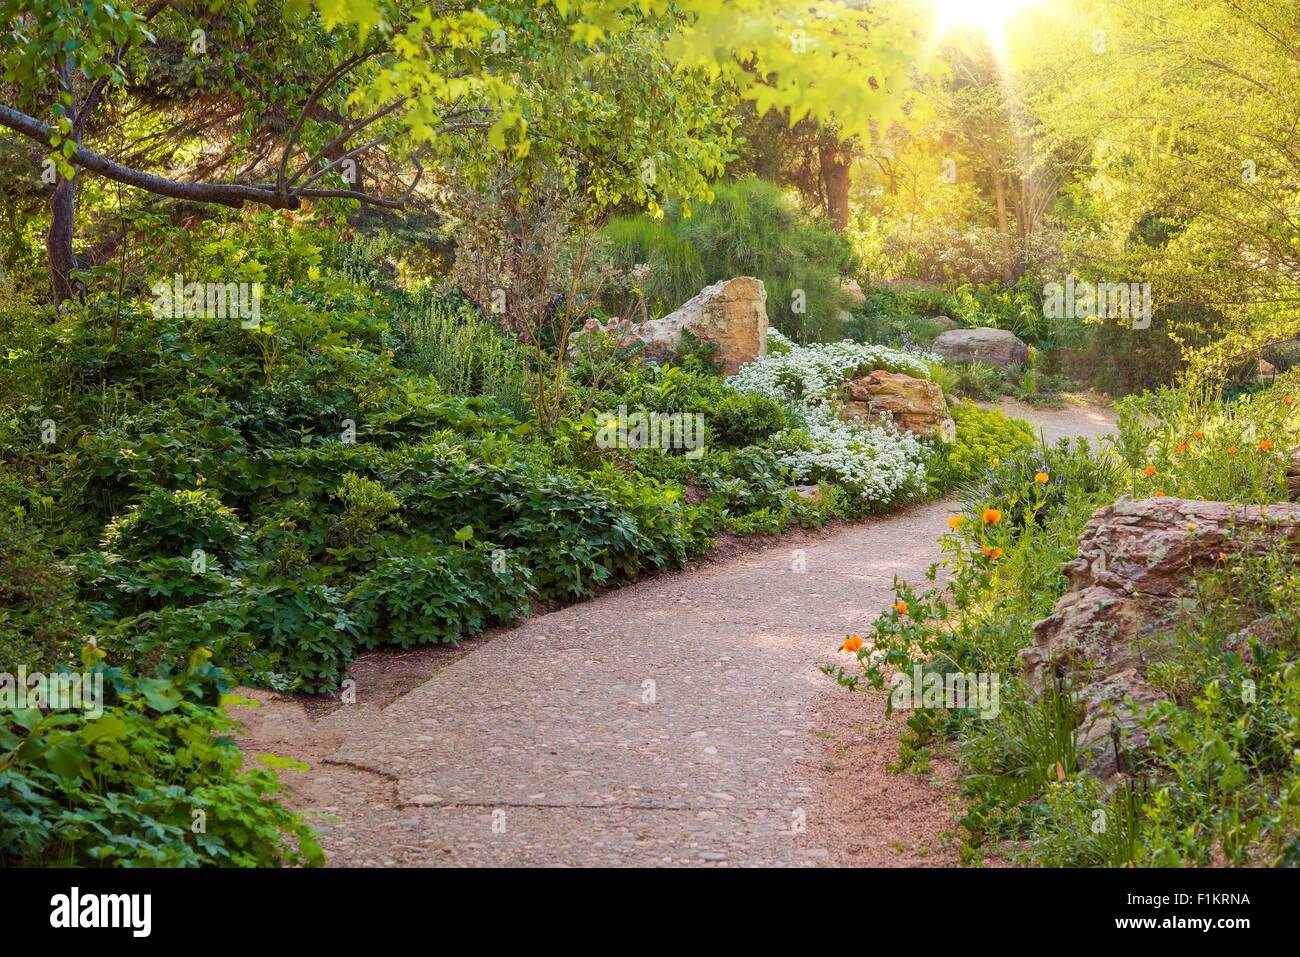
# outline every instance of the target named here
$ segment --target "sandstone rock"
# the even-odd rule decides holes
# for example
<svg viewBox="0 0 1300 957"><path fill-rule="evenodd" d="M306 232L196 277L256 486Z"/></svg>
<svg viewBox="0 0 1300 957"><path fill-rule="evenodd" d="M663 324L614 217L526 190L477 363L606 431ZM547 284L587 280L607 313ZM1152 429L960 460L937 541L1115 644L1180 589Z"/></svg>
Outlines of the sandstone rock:
<svg viewBox="0 0 1300 957"><path fill-rule="evenodd" d="M821 501L820 486L816 485L803 484L786 487L782 492L794 492L799 498L816 503Z"/></svg>
<svg viewBox="0 0 1300 957"><path fill-rule="evenodd" d="M940 386L932 382L893 372L876 370L847 383L843 414L846 420L873 420L886 415L901 429L922 436L939 436L949 442L955 435L955 425L950 415Z"/></svg>
<svg viewBox="0 0 1300 957"><path fill-rule="evenodd" d="M863 305L866 300L865 295L858 282L853 279L845 279L841 285L845 292L848 293L854 305Z"/></svg>
<svg viewBox="0 0 1300 957"><path fill-rule="evenodd" d="M638 323L613 318L605 325L590 319L575 337L574 348L578 348L581 337L596 332L603 332L615 337L621 347L644 345L643 357L654 362L666 361L679 350L684 332L688 331L698 339L717 346L716 357L725 375L734 374L745 364L765 355L768 325L765 288L760 280L750 277L738 277L710 285L674 312L661 318Z"/></svg>
<svg viewBox="0 0 1300 957"><path fill-rule="evenodd" d="M949 317L944 315L940 315L931 318L929 321L937 326L943 331L953 330L958 328L958 323Z"/></svg>
<svg viewBox="0 0 1300 957"><path fill-rule="evenodd" d="M1271 363L1263 359L1259 359L1257 366L1257 378L1260 380L1270 380L1276 377L1277 373L1276 367Z"/></svg>
<svg viewBox="0 0 1300 957"><path fill-rule="evenodd" d="M1021 369L1029 359L1028 346L1010 331L990 328L971 329L953 329L938 335L931 346L931 350L943 357L958 361L986 363L1002 369Z"/></svg>
<svg viewBox="0 0 1300 957"><path fill-rule="evenodd" d="M1290 449L1285 475L1290 499L1294 501L1300 501L1300 447Z"/></svg>
<svg viewBox="0 0 1300 957"><path fill-rule="evenodd" d="M1159 656L1170 629L1194 603L1189 596L1195 572L1211 566L1219 555L1259 547L1300 547L1300 506L1285 504L1264 507L1168 498L1137 500L1123 498L1093 515L1079 541L1078 558L1064 569L1071 583L1050 617L1034 624L1032 644L1019 654L1030 685L1039 690L1067 675L1075 685L1083 712L1082 749L1094 752L1089 767L1104 780L1118 769L1112 734L1120 735L1125 750L1142 749L1147 740L1139 725L1146 708L1161 696L1144 678L1146 665Z"/></svg>

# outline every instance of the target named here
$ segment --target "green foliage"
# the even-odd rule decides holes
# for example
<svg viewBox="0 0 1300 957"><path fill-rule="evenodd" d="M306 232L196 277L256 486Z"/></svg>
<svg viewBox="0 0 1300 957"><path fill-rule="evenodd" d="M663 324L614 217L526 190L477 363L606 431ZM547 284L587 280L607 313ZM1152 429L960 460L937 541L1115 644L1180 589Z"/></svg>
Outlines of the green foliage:
<svg viewBox="0 0 1300 957"><path fill-rule="evenodd" d="M1042 303L1042 281L1033 275L1024 274L1010 287L999 284L964 284L957 287L951 297L952 317L966 327L991 327L1010 331L1029 344L1043 348L1061 348L1080 341L1083 328L1082 321L1050 318L1045 315Z"/></svg>
<svg viewBox="0 0 1300 957"><path fill-rule="evenodd" d="M935 487L944 488L967 483L980 477L1016 452L1034 444L1034 432L1027 422L1009 417L999 409L982 409L970 402L952 403L951 411L956 427L956 436L953 442L939 444L936 454L931 460L930 481Z"/></svg>
<svg viewBox="0 0 1300 957"><path fill-rule="evenodd" d="M216 495L204 489L168 493L160 489L151 489L142 501L111 521L104 532L103 547L131 560L154 556L190 556L194 550L201 550L221 559L232 560L246 551L247 533L232 510L223 505Z"/></svg>
<svg viewBox="0 0 1300 957"><path fill-rule="evenodd" d="M454 303L445 299L431 299L423 312L409 320L407 352L411 368L436 380L448 394L462 396L482 396L517 415L525 414L529 407L530 381L525 357L519 344L507 338L467 302Z"/></svg>
<svg viewBox="0 0 1300 957"><path fill-rule="evenodd" d="M1003 372L995 366L978 362L956 363L949 367L952 384L952 395L984 401L994 400L1001 393L1004 380Z"/></svg>
<svg viewBox="0 0 1300 957"><path fill-rule="evenodd" d="M87 652L87 674L103 681L105 700L102 714L33 710L0 710L0 860L9 866L145 867L321 865L325 859L310 828L274 798L282 789L273 772L263 768L242 770L242 756L229 735L235 724L223 714L222 696L232 683L229 675L197 656L184 671L144 679L102 664L95 653Z"/></svg>
<svg viewBox="0 0 1300 957"><path fill-rule="evenodd" d="M1272 502L1286 495L1287 450L1300 443L1300 413L1290 390L1298 380L1291 374L1269 390L1227 402L1200 391L1165 388L1153 393L1129 397L1117 404L1120 453L1130 471L1130 493L1140 498L1161 492L1173 496L1243 502Z"/></svg>
<svg viewBox="0 0 1300 957"><path fill-rule="evenodd" d="M47 670L67 659L68 649L84 635L83 610L78 606L75 582L70 570L26 523L0 514L0 659L7 668L19 663L26 663L36 670Z"/></svg>
<svg viewBox="0 0 1300 957"><path fill-rule="evenodd" d="M935 321L936 317L945 316L952 318L952 304L946 293L940 291L918 290L901 291L886 287L875 287L864 291L865 303L851 308L852 319L843 324L843 333L856 341L886 345L906 350L916 347L928 347L933 340L946 329L946 325Z"/></svg>
<svg viewBox="0 0 1300 957"><path fill-rule="evenodd" d="M509 554L499 549L496 559L487 546L479 543L471 547L454 546L420 550L418 557L391 557L380 560L358 583L349 596L362 629L361 646L368 647L390 644L405 648L420 644L457 641L463 637L479 633L486 626L513 623L525 609L530 590L528 568L511 566Z"/></svg>
<svg viewBox="0 0 1300 957"><path fill-rule="evenodd" d="M846 241L824 224L808 220L771 184L755 178L716 186L712 204L687 212L673 205L661 221L642 216L615 217L602 231L615 264L626 272L643 263L652 267L642 286L651 314L662 315L677 308L707 285L739 276L753 276L765 282L769 320L781 331L799 341L829 341L842 336L840 314L850 302L840 287L840 277L854 272L853 257Z"/></svg>

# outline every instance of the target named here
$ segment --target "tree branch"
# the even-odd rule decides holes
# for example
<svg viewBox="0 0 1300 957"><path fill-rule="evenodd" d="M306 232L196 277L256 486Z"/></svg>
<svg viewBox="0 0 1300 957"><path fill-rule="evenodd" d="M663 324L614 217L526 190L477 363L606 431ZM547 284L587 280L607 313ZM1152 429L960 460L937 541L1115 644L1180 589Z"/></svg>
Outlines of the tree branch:
<svg viewBox="0 0 1300 957"><path fill-rule="evenodd" d="M395 209L403 208L403 202L384 199L353 190L301 189L282 192L273 184L205 183L184 183L123 166L78 144L70 159L74 165L114 181L160 195L182 200L217 204L238 208L249 201L275 209L297 209L301 205L300 198L349 198L366 204ZM0 104L0 125L23 135L49 149L50 127L37 119Z"/></svg>

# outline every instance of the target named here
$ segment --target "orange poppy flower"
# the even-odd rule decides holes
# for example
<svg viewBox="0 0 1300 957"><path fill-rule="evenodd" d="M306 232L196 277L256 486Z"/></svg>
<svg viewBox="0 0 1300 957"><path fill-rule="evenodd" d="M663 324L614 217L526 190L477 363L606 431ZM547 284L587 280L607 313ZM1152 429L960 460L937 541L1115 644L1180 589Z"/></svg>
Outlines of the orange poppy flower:
<svg viewBox="0 0 1300 957"><path fill-rule="evenodd" d="M1156 474L1157 470L1154 466L1148 465L1143 471L1142 473L1144 477L1150 477Z"/></svg>
<svg viewBox="0 0 1300 957"><path fill-rule="evenodd" d="M842 651L852 652L856 652L863 647L863 640L857 635L852 635L847 637L842 646Z"/></svg>
<svg viewBox="0 0 1300 957"><path fill-rule="evenodd" d="M905 601L899 600L893 606L894 610L901 616L908 616L909 607Z"/></svg>
<svg viewBox="0 0 1300 957"><path fill-rule="evenodd" d="M1203 437L1203 431L1197 430L1192 433L1193 437L1198 438Z"/></svg>
<svg viewBox="0 0 1300 957"><path fill-rule="evenodd" d="M1000 510L993 508L988 508L983 514L983 522L990 524L996 524L1000 522L1002 518L1002 514Z"/></svg>
<svg viewBox="0 0 1300 957"><path fill-rule="evenodd" d="M953 530L959 530L965 523L966 517L962 515L955 515L948 518L948 523Z"/></svg>
<svg viewBox="0 0 1300 957"><path fill-rule="evenodd" d="M992 551L991 558L995 561L1001 558L1003 554L1003 550L999 547L995 547Z"/></svg>
<svg viewBox="0 0 1300 957"><path fill-rule="evenodd" d="M1190 443L1184 442L1175 447L1175 453L1182 453L1186 452Z"/></svg>
<svg viewBox="0 0 1300 957"><path fill-rule="evenodd" d="M1230 446L1227 450L1227 454L1234 454L1238 451L1236 446Z"/></svg>
<svg viewBox="0 0 1300 957"><path fill-rule="evenodd" d="M1282 401L1286 404L1292 404L1294 400L1293 396L1289 394L1284 396Z"/></svg>
<svg viewBox="0 0 1300 957"><path fill-rule="evenodd" d="M1047 484L1049 481L1049 476L1047 472L1037 472L1034 477L1035 482L1039 484Z"/></svg>
<svg viewBox="0 0 1300 957"><path fill-rule="evenodd" d="M1155 497L1166 497L1166 493L1164 489L1160 489L1155 492Z"/></svg>
<svg viewBox="0 0 1300 957"><path fill-rule="evenodd" d="M1272 440L1264 440L1259 443L1259 448L1263 451L1267 451L1272 450L1274 446Z"/></svg>

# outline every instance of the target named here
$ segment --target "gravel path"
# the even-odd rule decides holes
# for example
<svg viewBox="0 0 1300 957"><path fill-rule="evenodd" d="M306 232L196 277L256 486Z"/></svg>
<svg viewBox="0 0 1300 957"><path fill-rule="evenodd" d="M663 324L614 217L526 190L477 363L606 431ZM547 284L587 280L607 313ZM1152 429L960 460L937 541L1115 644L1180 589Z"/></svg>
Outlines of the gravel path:
<svg viewBox="0 0 1300 957"><path fill-rule="evenodd" d="M844 634L862 630L890 601L894 576L919 580L935 557L949 510L947 503L928 503L819 537L809 536L680 574L655 578L531 620L474 648L386 707L366 706L364 685L357 701L313 722L297 703L258 693L266 707L243 715L254 748L302 758L315 767L292 782L299 804L316 816L333 865L703 865L952 864L956 851L942 834L953 829L952 770L939 762L928 780L887 771L897 752L898 722L883 719L883 701L839 690L817 667L835 660ZM1044 413L1029 413L1050 428L1095 432L1104 427L1072 410Z"/></svg>

